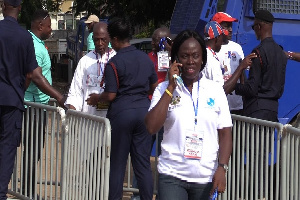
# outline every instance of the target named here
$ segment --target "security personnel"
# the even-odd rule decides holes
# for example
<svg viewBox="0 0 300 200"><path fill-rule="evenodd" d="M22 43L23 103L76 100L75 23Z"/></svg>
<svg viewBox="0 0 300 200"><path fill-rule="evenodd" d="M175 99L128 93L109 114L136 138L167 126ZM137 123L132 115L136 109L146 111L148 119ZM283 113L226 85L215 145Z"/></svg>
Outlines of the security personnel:
<svg viewBox="0 0 300 200"><path fill-rule="evenodd" d="M236 94L243 96L244 110L244 115L249 117L271 121L278 122L278 99L282 96L284 88L287 57L281 47L276 43L272 37L272 30L274 19L273 15L268 10L260 10L255 13L254 25L253 23L252 28L255 32L257 39L262 42L253 50L257 57L253 59L250 69L248 78L244 84L237 83L235 87ZM250 158L249 162L255 161L258 157L258 166L265 162L265 154L269 154L264 143L262 150L259 146L258 153L257 155L254 151L254 158ZM263 197L265 197L267 190L265 187L260 185L261 178L264 184L267 174L262 170L258 169L258 194L263 194ZM268 141L275 138L267 138L264 133L264 141ZM255 171L251 171L249 176L254 176ZM257 134L256 131L253 135L261 134L259 130ZM268 184L274 184L269 180ZM264 159L260 159L262 155Z"/></svg>
<svg viewBox="0 0 300 200"><path fill-rule="evenodd" d="M21 5L22 0L4 0L1 5L3 13L4 20L0 21L0 95L0 175L0 200L4 200L7 199L6 194L8 190L8 185L13 171L16 152L21 140L21 131L24 106L23 102L25 89L27 85L31 80L44 92L52 97L57 99L59 104L63 106L63 96L53 88L50 85L41 73L41 69L38 65L35 57L35 53L31 34L20 26L17 21L17 17L21 10Z"/></svg>
<svg viewBox="0 0 300 200"><path fill-rule="evenodd" d="M273 15L268 10L260 10L255 13L254 23L252 28L255 32L257 39L262 42L252 51L258 56L253 60L249 73L249 77L245 84L237 83L235 87L236 94L240 95L244 97L244 115L251 117L276 122L278 122L278 99L282 96L284 89L287 58L281 47L276 43L272 37L272 30L274 19Z"/></svg>
<svg viewBox="0 0 300 200"><path fill-rule="evenodd" d="M117 53L109 62L105 68L104 75L105 89L101 94L91 94L87 101L88 105L94 105L98 101L111 103L108 110L107 117L110 121L111 127L111 150L110 161L109 200L118 200L122 198L123 188L123 184L126 166L129 153L130 153L134 170L138 183L141 199L150 200L153 198L153 182L151 170L150 156L151 136L147 130L144 122L144 118L150 105L148 94L152 94L157 85L157 75L153 63L147 55L129 44L129 38L131 37L130 30L130 26L128 21L122 18L115 18L110 21L108 25L108 30L111 40L111 44L113 48Z"/></svg>

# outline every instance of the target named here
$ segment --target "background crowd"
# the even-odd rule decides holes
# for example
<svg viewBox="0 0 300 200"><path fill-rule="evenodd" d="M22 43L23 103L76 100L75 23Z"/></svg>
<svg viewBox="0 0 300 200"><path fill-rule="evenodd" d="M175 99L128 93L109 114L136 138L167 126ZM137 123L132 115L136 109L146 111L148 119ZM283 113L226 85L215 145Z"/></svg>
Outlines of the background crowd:
<svg viewBox="0 0 300 200"><path fill-rule="evenodd" d="M256 12L252 28L260 43L250 54L245 57L241 46L232 41L232 23L238 20L226 13L219 12L214 15L211 21L207 23L201 34L191 30L184 30L173 39L167 27L160 27L152 33L152 53L146 54L130 45L131 29L130 23L124 18L115 18L106 23L100 22L96 16L91 15L86 22L89 28L88 53L81 58L76 69L66 101L63 96L52 87L50 58L43 41L51 35L51 21L47 10L38 10L32 17L31 30L27 31L20 27L17 20L20 9L21 0L5 0L1 5L5 19L0 22L0 134L0 200L5 199L14 164L14 160L17 148L20 144L22 121L25 101L47 104L50 97L55 98L62 107L108 118L111 124L111 148L109 200L121 199L123 194L123 184L128 155L130 154L140 196L132 197L149 200L153 197L153 183L150 160L150 156L154 135L159 133L159 158L158 169L159 175L158 196L160 200L179 199L209 199L214 192L221 193L225 191L227 166L232 151L231 120L231 113L277 122L278 100L283 95L287 59L300 60L299 53L285 51L272 39L273 15L264 9ZM35 164L41 158L38 152L33 159ZM163 69L166 58L169 66ZM245 69L249 69L249 75L245 76ZM37 120L36 124L46 124ZM25 191L30 194L35 191Z"/></svg>

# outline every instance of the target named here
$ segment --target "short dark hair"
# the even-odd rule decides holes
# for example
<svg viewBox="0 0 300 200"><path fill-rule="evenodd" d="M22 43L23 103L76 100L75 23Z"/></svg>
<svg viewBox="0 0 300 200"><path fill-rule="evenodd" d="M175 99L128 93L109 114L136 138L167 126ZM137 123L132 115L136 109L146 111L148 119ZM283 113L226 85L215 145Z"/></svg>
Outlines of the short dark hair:
<svg viewBox="0 0 300 200"><path fill-rule="evenodd" d="M199 43L201 47L202 51L202 59L203 63L201 68L201 72L202 71L206 64L207 60L207 52L205 42L202 36L199 35L196 31L190 30L185 30L181 32L180 32L173 41L173 44L171 50L171 61L174 62L176 58L180 47L187 39L192 38L196 39Z"/></svg>
<svg viewBox="0 0 300 200"><path fill-rule="evenodd" d="M108 32L110 36L110 38L116 37L121 40L131 39L131 26L128 20L124 18L116 18L118 17L111 19L108 24Z"/></svg>
<svg viewBox="0 0 300 200"><path fill-rule="evenodd" d="M31 21L32 22L39 20L39 21L44 19L48 17L49 15L48 11L47 10L39 9L37 10L36 10L32 16Z"/></svg>

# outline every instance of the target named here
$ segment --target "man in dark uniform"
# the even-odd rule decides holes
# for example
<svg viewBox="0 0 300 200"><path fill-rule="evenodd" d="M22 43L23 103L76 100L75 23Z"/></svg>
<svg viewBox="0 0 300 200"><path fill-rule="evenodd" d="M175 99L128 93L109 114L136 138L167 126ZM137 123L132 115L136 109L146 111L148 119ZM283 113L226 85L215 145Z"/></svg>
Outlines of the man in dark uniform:
<svg viewBox="0 0 300 200"><path fill-rule="evenodd" d="M253 60L249 73L248 80L243 84L237 83L235 87L236 94L243 96L244 104L244 115L255 118L278 122L278 99L282 96L284 89L287 58L283 50L272 38L272 29L274 18L270 12L266 10L260 10L255 13L255 19L252 27L255 32L257 39L262 42L252 51L258 56Z"/></svg>
<svg viewBox="0 0 300 200"><path fill-rule="evenodd" d="M287 64L287 58L281 46L276 43L272 37L272 30L274 19L273 15L268 10L260 10L255 13L254 25L253 23L252 28L255 32L257 39L261 41L261 42L253 51L256 55L252 62L250 69L248 78L244 84L238 82L235 86L236 94L243 96L244 111L244 115L249 117L271 121L278 122L278 100L282 95L284 90L286 66ZM254 151L254 157L248 160L250 162L255 161L258 156L258 166L265 162L265 158L269 153L269 149L266 149L266 142L275 138L267 138L264 133L263 155L263 159L261 160L261 154L260 143L258 146L258 154L255 153L255 149L249 150ZM261 178L264 184L267 176L264 170L258 169L258 194L262 194L264 198L265 194L267 191L265 186L260 184L260 180ZM254 142L256 139L256 132L249 137L255 137ZM254 176L255 171L250 171L251 176ZM269 187L272 184L269 178ZM258 134L263 133L258 130Z"/></svg>
<svg viewBox="0 0 300 200"><path fill-rule="evenodd" d="M22 120L24 108L23 100L26 87L32 81L38 86L41 91L58 100L59 105L63 105L63 97L60 93L50 86L49 82L43 77L41 68L38 65L36 60L32 37L30 33L18 25L17 18L21 10L21 0L5 0L1 5L3 13L4 20L0 21L0 95L0 177L0 200L4 200L7 199L6 194L8 190L8 186L14 167L14 161L17 149L20 143L21 137Z"/></svg>

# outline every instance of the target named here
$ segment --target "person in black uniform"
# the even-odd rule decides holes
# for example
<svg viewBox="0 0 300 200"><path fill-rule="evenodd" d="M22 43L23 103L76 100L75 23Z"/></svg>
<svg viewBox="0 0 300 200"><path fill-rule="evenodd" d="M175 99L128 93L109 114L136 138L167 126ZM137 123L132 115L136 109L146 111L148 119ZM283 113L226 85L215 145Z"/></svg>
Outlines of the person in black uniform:
<svg viewBox="0 0 300 200"><path fill-rule="evenodd" d="M32 37L30 33L19 25L17 21L17 17L21 10L21 5L22 0L4 0L1 5L3 13L4 20L0 21L0 95L0 177L0 200L6 200L7 198L6 194L8 190L8 186L13 171L16 152L17 148L20 144L22 123L24 107L23 103L25 90L31 81L32 81L38 86L41 91L58 100L59 105L63 105L63 97L60 93L50 86L49 82L43 77L41 68L38 65L36 60Z"/></svg>
<svg viewBox="0 0 300 200"><path fill-rule="evenodd" d="M155 71L154 65L150 58L143 52L130 45L129 40L131 36L129 23L125 19L115 18L110 21L108 25L108 30L111 40L111 44L113 48L117 53L106 65L104 73L105 87L104 92L99 95L91 94L87 101L88 105L96 105L98 101L103 102L111 102L110 106L108 110L107 117L110 121L111 125L111 156L110 163L109 200L117 200L122 199L123 184L129 151L132 159L132 164L137 180L140 193L141 199L146 200L152 200L153 196L153 183L150 160L150 150L152 137L148 132L145 125L144 119L150 105L150 101L147 95L152 94L157 85L157 75Z"/></svg>
<svg viewBox="0 0 300 200"><path fill-rule="evenodd" d="M255 13L254 25L253 23L252 28L255 32L257 39L262 42L252 51L256 56L251 57L252 62L248 62L250 65L249 75L245 83L234 83L232 89L234 88L237 94L243 96L243 102L244 108L243 115L254 118L277 122L278 122L278 100L282 95L284 90L286 66L287 64L287 58L281 46L275 42L272 36L272 30L274 19L273 15L268 10L260 10ZM267 138L264 133L263 158L261 161L261 154L260 143L258 147L258 155L256 154L255 149L249 150L254 151L254 157L251 161L249 157L246 162L254 162L258 156L258 166L260 166L261 162L265 163L265 156L269 154L269 149L266 149L266 141L270 142L272 138ZM266 173L259 170L258 190L258 194L266 195L264 185L262 191L260 188L260 178L262 178L265 184ZM241 65L235 73L241 73L245 66ZM254 138L254 142L256 133L249 136ZM253 170L250 175L254 176ZM237 79L232 78L232 81ZM269 182L269 184L275 184L270 182ZM258 134L261 134L260 130ZM233 76L239 74L234 74Z"/></svg>
<svg viewBox="0 0 300 200"><path fill-rule="evenodd" d="M257 39L262 42L252 51L258 56L253 60L249 73L249 77L244 84L237 83L235 87L236 94L244 96L244 115L251 117L276 122L278 122L278 100L282 95L284 90L286 66L287 64L287 58L281 47L276 43L272 37L272 29L274 18L270 12L266 10L260 10L255 13L255 19L252 27L255 32Z"/></svg>

